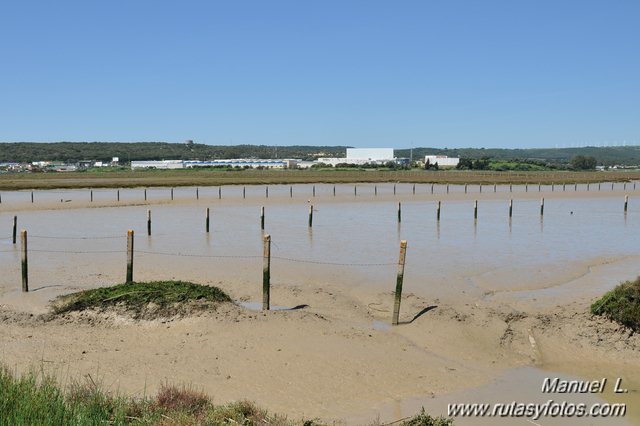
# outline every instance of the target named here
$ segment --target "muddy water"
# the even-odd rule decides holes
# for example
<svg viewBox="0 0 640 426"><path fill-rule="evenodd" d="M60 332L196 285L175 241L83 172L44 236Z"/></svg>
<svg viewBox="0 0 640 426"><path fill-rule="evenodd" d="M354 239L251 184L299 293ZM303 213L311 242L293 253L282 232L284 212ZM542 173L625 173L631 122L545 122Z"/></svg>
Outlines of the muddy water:
<svg viewBox="0 0 640 426"><path fill-rule="evenodd" d="M259 218L261 205L266 207L265 231L272 235L272 275L274 283L315 285L330 281L361 289L393 290L400 239L409 240L405 273L405 291L443 300L497 300L513 303L535 303L540 309L574 299L577 288L583 298L595 297L622 280L636 276L639 253L640 209L632 191L628 213L623 214L623 193L618 191L586 192L586 184L563 192L562 186L524 189L486 186L481 194L477 185L464 194L464 186L436 186L432 196L429 185L419 185L414 196L411 184L397 185L395 196L392 185L338 185L333 197L333 185L316 185L314 198L312 185L270 186L267 199L266 187L230 187L216 188L199 188L197 201L195 188L175 188L172 202L169 189L148 189L145 203L142 189L120 189L120 201L115 201L116 190L94 190L94 202L90 204L88 190L36 192L31 204L29 192L3 193L0 208L0 263L0 294L7 305L36 305L62 292L123 281L125 270L126 229L135 229L135 279L142 280L174 278L206 282L233 281L239 288L258 285L261 275L262 235ZM19 227L29 230L30 294L28 300L20 293L20 249L10 241L12 215L19 216ZM211 233L204 231L204 207L211 207ZM146 209L152 209L152 236L146 236ZM539 213L539 196L547 197L543 219ZM309 204L314 204L313 228L308 227ZM442 200L441 220L436 222L436 200ZM514 198L513 217L508 219L508 199ZM478 219L473 219L473 201L479 198ZM397 202L402 201L402 222L397 222Z"/></svg>
<svg viewBox="0 0 640 426"><path fill-rule="evenodd" d="M498 186L494 194L492 186L478 187L451 186L448 193L444 185L418 185L414 196L412 185L389 184L371 185L336 185L317 185L313 185L270 186L267 194L265 186L208 188L194 188L176 188L173 201L169 188L148 188L145 202L143 189L132 189L114 190L94 190L92 203L89 190L35 192L32 204L29 192L3 192L0 207L0 304L41 313L52 297L75 290L122 282L125 276L126 229L135 230L135 276L136 280L181 279L205 283L232 282L234 297L258 294L262 275L262 231L260 227L260 206L266 206L266 230L272 237L272 280L275 293L279 283L313 287L339 282L359 296L393 290L400 239L408 240L404 290L450 303L503 302L511 306L544 310L577 300L590 301L619 282L637 276L639 260L640 197L628 183L630 198L628 214L623 214L624 184L596 186L568 186L518 187ZM418 402L436 411L448 401L474 400L481 396L490 401L510 401L515 388L535 389L522 395L523 401L532 402L545 371L530 369L508 373L491 385L448 397L440 397L431 403L425 398L399 401L396 407L380 408L392 418L415 412ZM29 230L30 294L20 292L20 250L10 242L12 215L18 215L19 227ZM549 366L584 378L611 377L612 372L567 366ZM204 208L211 208L211 233L204 233ZM146 209L152 209L152 236L146 236ZM626 383L638 390L639 377L631 373ZM308 227L309 205L314 204L313 228ZM436 221L436 201L442 200L441 221ZM546 198L544 218L540 217L540 196ZM508 219L508 200L514 198L513 217ZM478 220L473 219L473 202L479 200ZM397 222L397 203L402 201L402 222ZM636 410L630 418L640 418ZM638 392L631 396L638 402Z"/></svg>

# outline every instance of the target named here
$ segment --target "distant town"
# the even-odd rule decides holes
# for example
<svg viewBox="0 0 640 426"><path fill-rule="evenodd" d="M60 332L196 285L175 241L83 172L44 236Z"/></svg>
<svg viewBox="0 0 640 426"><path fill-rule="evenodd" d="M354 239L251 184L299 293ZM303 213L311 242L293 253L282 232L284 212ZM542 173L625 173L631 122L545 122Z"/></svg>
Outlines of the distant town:
<svg viewBox="0 0 640 426"><path fill-rule="evenodd" d="M346 148L346 157L322 157L312 161L307 161L300 159L278 159L270 158L266 159L246 158L203 160L179 160L175 159L161 160L134 160L127 163L122 163L119 157L112 157L112 161L91 161L87 160L70 163L50 161L36 161L28 163L19 163L15 162L0 163L0 170L8 172L71 172L93 168L118 167L129 166L131 170L146 169L157 169L161 170L176 169L186 169L203 167L214 168L279 169L306 169L316 167L344 167L355 166L364 167L415 166L422 167L426 164L438 168L454 168L460 163L460 158L454 158L443 155L429 155L420 160L414 161L410 158L402 158L394 157L394 148Z"/></svg>
<svg viewBox="0 0 640 426"><path fill-rule="evenodd" d="M281 146L243 145L231 146L198 144L188 140L181 144L158 142L69 142L37 143L21 142L0 144L0 173L68 172L153 169L165 170L205 168L216 169L306 169L321 168L394 169L422 169L432 171L445 169L507 171L580 170L638 169L640 162L640 146L609 147L506 149L486 148L404 148L356 148L340 146Z"/></svg>

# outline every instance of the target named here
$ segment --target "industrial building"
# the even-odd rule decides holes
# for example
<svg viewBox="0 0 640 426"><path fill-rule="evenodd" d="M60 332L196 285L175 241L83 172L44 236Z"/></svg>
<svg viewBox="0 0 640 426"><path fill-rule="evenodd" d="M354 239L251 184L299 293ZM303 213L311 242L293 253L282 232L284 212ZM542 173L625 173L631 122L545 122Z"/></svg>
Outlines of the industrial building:
<svg viewBox="0 0 640 426"><path fill-rule="evenodd" d="M209 161L173 160L147 161L131 161L131 169L179 169L201 167L229 167L252 168L276 168L280 169L297 167L297 160L285 159L218 159Z"/></svg>
<svg viewBox="0 0 640 426"><path fill-rule="evenodd" d="M438 167L456 167L461 159L457 157L450 157L443 155L426 155L425 158L425 164L429 164L433 165L438 164Z"/></svg>
<svg viewBox="0 0 640 426"><path fill-rule="evenodd" d="M374 164L382 165L388 162L395 162L394 152L393 148L347 148L346 153L346 158L319 158L318 162L336 167L337 164L351 164L355 165Z"/></svg>

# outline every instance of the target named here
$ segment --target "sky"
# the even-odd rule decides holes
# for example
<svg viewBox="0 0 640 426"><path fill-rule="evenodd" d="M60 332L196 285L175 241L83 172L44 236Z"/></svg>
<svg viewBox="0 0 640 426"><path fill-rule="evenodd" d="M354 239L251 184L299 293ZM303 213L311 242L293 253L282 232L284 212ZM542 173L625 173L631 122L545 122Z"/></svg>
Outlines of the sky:
<svg viewBox="0 0 640 426"><path fill-rule="evenodd" d="M56 1L0 0L0 142L109 141L153 141L182 142L187 139L206 144L343 145L358 147L495 147L514 148L618 145L640 145L640 1L634 0L503 0L424 0L218 1L108 0Z"/></svg>

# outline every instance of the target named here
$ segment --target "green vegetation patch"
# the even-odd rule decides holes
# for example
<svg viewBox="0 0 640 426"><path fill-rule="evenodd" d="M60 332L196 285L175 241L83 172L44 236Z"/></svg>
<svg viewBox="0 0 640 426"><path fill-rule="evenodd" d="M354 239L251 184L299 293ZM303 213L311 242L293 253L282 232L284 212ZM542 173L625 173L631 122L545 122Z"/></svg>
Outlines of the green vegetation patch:
<svg viewBox="0 0 640 426"><path fill-rule="evenodd" d="M154 282L137 282L122 284L83 291L59 297L53 304L53 313L60 314L75 311L80 311L93 309L102 310L112 307L119 307L138 314L154 306L153 312L159 317L164 313L170 313L177 305L197 302L202 305L233 301L226 293L217 287L201 285L193 283L180 281L156 281Z"/></svg>
<svg viewBox="0 0 640 426"><path fill-rule="evenodd" d="M612 290L608 292L600 299L591 305L591 314L604 316L635 331L640 331L640 276L634 281L628 281L621 284Z"/></svg>
<svg viewBox="0 0 640 426"><path fill-rule="evenodd" d="M250 402L243 401L222 405L214 405L209 396L200 391L183 386L163 385L155 396L140 398L120 396L104 391L100 383L96 384L89 376L84 383L72 382L63 389L51 376L33 373L18 377L5 367L0 366L0 426L27 425L54 426L83 425L155 425L159 426L234 425L313 426L322 424L314 420L290 420L284 415L272 414ZM450 419L431 417L423 410L415 416L397 423L402 426L450 426L454 422Z"/></svg>
<svg viewBox="0 0 640 426"><path fill-rule="evenodd" d="M18 378L7 369L0 366L0 426L19 425L40 425L44 426L89 425L107 424L118 425L227 425L235 424L246 425L288 425L303 424L303 421L296 422L288 421L285 416L273 415L249 402L243 401L225 405L214 405L209 397L203 393L189 388L163 385L156 396L139 399L114 395L105 391L90 379L85 383L71 383L67 389L62 389L53 378L40 374L31 373Z"/></svg>

